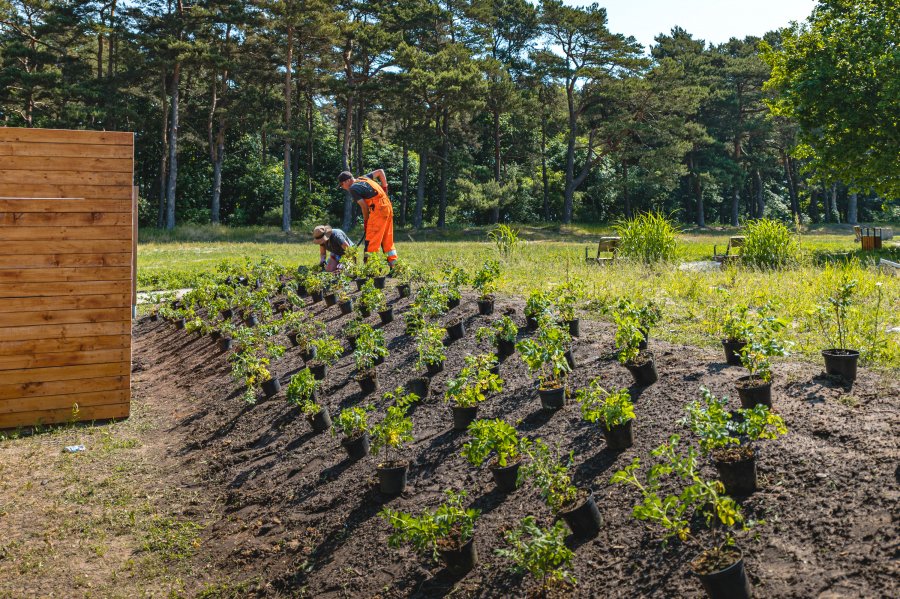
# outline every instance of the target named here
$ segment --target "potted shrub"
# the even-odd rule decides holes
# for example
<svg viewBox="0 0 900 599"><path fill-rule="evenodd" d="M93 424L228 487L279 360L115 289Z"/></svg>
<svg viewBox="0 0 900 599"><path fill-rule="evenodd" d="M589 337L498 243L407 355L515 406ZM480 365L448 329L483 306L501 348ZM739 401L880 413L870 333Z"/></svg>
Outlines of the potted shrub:
<svg viewBox="0 0 900 599"><path fill-rule="evenodd" d="M400 298L410 297L412 289L412 282L422 276L402 258L398 258L394 263L392 270L393 277L398 281L397 288L398 294Z"/></svg>
<svg viewBox="0 0 900 599"><path fill-rule="evenodd" d="M325 324L318 320L308 319L293 326L288 329L288 336L296 346L304 362L308 363L315 359L317 350L313 344L314 340L324 335L326 331Z"/></svg>
<svg viewBox="0 0 900 599"><path fill-rule="evenodd" d="M307 364L309 368L317 380L323 380L327 372L327 368L337 362L344 353L344 349L340 342L331 335L324 335L312 340L311 345L315 352L315 358Z"/></svg>
<svg viewBox="0 0 900 599"><path fill-rule="evenodd" d="M368 414L374 410L374 406L370 404L363 406L356 406L344 409L339 414L332 429L333 437L339 429L343 435L341 443L351 460L357 460L369 454L370 440L368 426Z"/></svg>
<svg viewBox="0 0 900 599"><path fill-rule="evenodd" d="M431 318L435 318L446 313L450 302L448 292L440 285L434 282L430 282L421 286L417 292L414 304L420 307L424 315Z"/></svg>
<svg viewBox="0 0 900 599"><path fill-rule="evenodd" d="M727 493L735 495L749 495L757 489L756 463L757 453L752 443L761 439L773 439L788 432L782 418L761 404L749 409L737 410L735 419L727 409L728 398L718 399L705 387L701 387L702 404L699 400L692 402L686 407L687 416L678 422L688 428L697 436L701 451L711 457Z"/></svg>
<svg viewBox="0 0 900 599"><path fill-rule="evenodd" d="M721 482L704 480L699 471L696 452L690 447L684 455L678 447L679 435L672 435L666 443L651 453L659 462L650 468L645 480L638 479L637 472L640 467L640 458L635 458L630 465L614 474L611 480L612 484L622 484L636 488L642 497L642 502L633 507L633 518L655 524L662 529L665 541L689 541L704 548L691 563L691 570L697 575L711 599L749 599L751 594L740 548L736 546L730 528L738 526L744 530L748 528L739 505L725 494ZM708 526L714 535L711 543L695 538L691 523ZM671 488L668 484L663 488L663 477L677 478L682 485L673 493L667 494L662 490Z"/></svg>
<svg viewBox="0 0 900 599"><path fill-rule="evenodd" d="M269 361L268 357L258 355L252 351L240 351L232 354L229 358L232 365L232 377L243 381L245 386L244 401L255 405L257 393L262 387L264 383L268 383L266 395L270 396L276 394L280 389L280 383L277 378L274 378L268 369Z"/></svg>
<svg viewBox="0 0 900 599"><path fill-rule="evenodd" d="M308 367L293 375L286 390L286 395L288 402L300 408L301 412L308 420L314 432L319 433L327 431L331 426L331 419L327 408L318 404L316 394L319 386L319 382Z"/></svg>
<svg viewBox="0 0 900 599"><path fill-rule="evenodd" d="M427 325L416 334L417 349L419 357L416 364L418 368L425 368L429 376L433 376L442 371L444 362L446 356L445 347L443 342L446 332L444 328L432 325Z"/></svg>
<svg viewBox="0 0 900 599"><path fill-rule="evenodd" d="M507 492L514 491L517 487L519 467L521 466L523 453L529 446L528 438L518 436L516 429L502 419L478 419L469 424L468 429L471 440L464 444L461 455L471 464L480 468L490 455L494 455L488 467L498 488Z"/></svg>
<svg viewBox="0 0 900 599"><path fill-rule="evenodd" d="M738 378L735 384L743 407L748 408L760 403L772 407L771 387L772 383L772 356L788 356L788 344L780 338L780 334L786 325L785 321L774 317L766 317L761 319L750 332L747 344L741 351L741 363L749 371L749 375Z"/></svg>
<svg viewBox="0 0 900 599"><path fill-rule="evenodd" d="M420 400L420 396L416 393L407 391L401 386L396 388L393 392L387 392L382 395L383 400L397 406L410 413L414 410Z"/></svg>
<svg viewBox="0 0 900 599"><path fill-rule="evenodd" d="M502 392L503 381L495 374L490 371L496 363L496 357L490 354L485 354L474 356L466 356L465 365L457 376L448 381L445 401L452 402L453 430L465 430L477 415L478 404L486 399L487 394Z"/></svg>
<svg viewBox="0 0 900 599"><path fill-rule="evenodd" d="M742 349L746 346L753 324L749 316L750 312L749 305L741 304L729 307L722 318L721 327L724 337L721 341L724 349L727 365L741 365L740 356Z"/></svg>
<svg viewBox="0 0 900 599"><path fill-rule="evenodd" d="M832 347L821 352L825 363L825 369L827 374L841 377L844 381L851 383L856 379L857 365L860 354L859 350L853 349L848 349L848 322L847 313L853 302L853 295L858 285L857 281L844 274L837 289L826 298L826 305L819 305L816 314L819 325L828 343Z"/></svg>
<svg viewBox="0 0 900 599"><path fill-rule="evenodd" d="M383 420L371 428L372 451L377 455L384 453L384 458L376 467L381 492L385 494L394 495L402 493L406 486L409 461L399 459L398 453L405 443L413 442L413 438L411 433L413 424L411 419L406 414L406 407L395 405L387 407L387 413Z"/></svg>
<svg viewBox="0 0 900 599"><path fill-rule="evenodd" d="M389 352L386 347L384 334L383 330L375 329L365 323L361 328L360 334L357 340L353 356L357 370L356 379L363 393L367 394L376 391L378 384L375 366L387 356Z"/></svg>
<svg viewBox="0 0 900 599"><path fill-rule="evenodd" d="M532 478L539 490L542 498L554 514L562 517L575 535L584 538L597 536L601 525L600 513L591 489L579 489L572 484L570 469L573 462L573 455L571 451L565 463L561 461L556 453L551 451L543 440L537 438L528 449L526 462L519 470L519 484L527 478Z"/></svg>
<svg viewBox="0 0 900 599"><path fill-rule="evenodd" d="M512 547L498 549L497 554L512 561L514 571L520 573L528 573L540 584L537 593L529 593L529 597L545 597L568 596L568 590L578 582L569 570L574 554L565 544L565 525L559 520L551 527L544 530L538 526L533 516L526 516L517 527L504 533L504 539Z"/></svg>
<svg viewBox="0 0 900 599"><path fill-rule="evenodd" d="M637 321L642 338L639 348L642 351L647 349L647 345L651 329L655 327L661 319L662 313L656 304L651 300L638 304L628 298L623 298L616 304L616 312L620 317L625 316L629 316Z"/></svg>
<svg viewBox="0 0 900 599"><path fill-rule="evenodd" d="M640 323L635 316L626 312L617 312L614 316L617 327L615 338L615 343L618 350L618 361L628 369L637 385L642 386L649 386L657 381L658 377L652 353L640 351L640 347L645 337L640 327Z"/></svg>
<svg viewBox="0 0 900 599"><path fill-rule="evenodd" d="M460 305L461 297L461 287L469 283L469 277L465 270L456 266L451 265L447 265L442 268L445 278L444 287L447 300L447 305L448 309L453 309Z"/></svg>
<svg viewBox="0 0 900 599"><path fill-rule="evenodd" d="M348 315L352 313L354 308L354 303L350 293L349 284L347 280L343 278L338 278L339 283L336 290L336 295L337 303L342 315Z"/></svg>
<svg viewBox="0 0 900 599"><path fill-rule="evenodd" d="M474 543L474 527L481 510L463 507L466 491L445 490L447 500L434 511L425 511L418 516L387 508L381 512L381 516L389 522L393 529L389 539L389 545L396 548L405 543L411 544L417 551L424 553L436 560L440 557L449 571L456 575L461 575L470 571L478 561L477 552Z"/></svg>
<svg viewBox="0 0 900 599"><path fill-rule="evenodd" d="M579 302L584 296L584 284L580 281L570 280L558 287L556 297L556 304L559 316L563 324L565 324L571 336L576 337L580 336L580 320L577 316L576 310Z"/></svg>
<svg viewBox="0 0 900 599"><path fill-rule="evenodd" d="M480 327L476 333L477 340L482 342L486 341L496 348L498 361L502 361L515 353L517 336L518 336L518 327L508 315L505 315L497 320L488 327Z"/></svg>
<svg viewBox="0 0 900 599"><path fill-rule="evenodd" d="M405 333L408 335L415 336L427 325L427 321L425 317L424 311L421 306L417 304L413 304L403 315L405 326Z"/></svg>
<svg viewBox="0 0 900 599"><path fill-rule="evenodd" d="M528 330L533 331L537 329L539 324L539 320L547 313L552 313L552 302L548 294L542 291L533 291L526 302L524 311Z"/></svg>
<svg viewBox="0 0 900 599"><path fill-rule="evenodd" d="M355 349L357 344L358 339L363 330L369 326L358 316L348 321L342 328L342 333L348 341L351 350Z"/></svg>
<svg viewBox="0 0 900 599"><path fill-rule="evenodd" d="M305 279L304 286L311 298L312 303L317 303L323 300L323 292L326 285L326 277L330 278L329 274L321 272L313 272Z"/></svg>
<svg viewBox="0 0 900 599"><path fill-rule="evenodd" d="M532 375L537 377L538 391L541 401L542 407L547 410L554 410L561 409L565 404L567 375L572 369L566 357L565 343L569 341L568 334L560 327L548 321L544 321L538 332L537 338L521 340L516 344L516 348Z"/></svg>
<svg viewBox="0 0 900 599"><path fill-rule="evenodd" d="M386 303L383 291L375 287L372 279L368 279L361 289L361 294L356 303L356 309L363 318L369 317L373 311L379 311L385 307Z"/></svg>
<svg viewBox="0 0 900 599"><path fill-rule="evenodd" d="M498 286L498 281L500 274L500 266L498 261L494 260L486 260L481 269L478 270L472 280L472 286L480 294L477 301L480 315L489 315L493 313L495 299L494 294Z"/></svg>
<svg viewBox="0 0 900 599"><path fill-rule="evenodd" d="M633 443L633 432L632 425L635 415L633 406L628 389L623 389L610 393L600 385L600 376L591 381L590 389L580 390L577 395L581 408L583 420L593 423L599 423L603 435L608 449L618 451L631 447Z"/></svg>
<svg viewBox="0 0 900 599"><path fill-rule="evenodd" d="M217 341L216 341L219 351L224 352L232 349L234 336L237 329L232 323L226 322L221 325L220 330L220 335Z"/></svg>
<svg viewBox="0 0 900 599"><path fill-rule="evenodd" d="M364 276L373 280L374 286L379 289L384 289L386 276L391 271L386 258L382 253L373 253L367 252L364 259L363 270Z"/></svg>
<svg viewBox="0 0 900 599"><path fill-rule="evenodd" d="M453 316L448 322L446 326L447 334L451 342L461 339L465 336L466 332L465 322L463 320L461 316Z"/></svg>
<svg viewBox="0 0 900 599"><path fill-rule="evenodd" d="M286 335L290 341L292 346L296 347L300 344L299 334L299 330L309 317L305 312L300 311L296 312L289 312L283 315L277 324L284 329Z"/></svg>

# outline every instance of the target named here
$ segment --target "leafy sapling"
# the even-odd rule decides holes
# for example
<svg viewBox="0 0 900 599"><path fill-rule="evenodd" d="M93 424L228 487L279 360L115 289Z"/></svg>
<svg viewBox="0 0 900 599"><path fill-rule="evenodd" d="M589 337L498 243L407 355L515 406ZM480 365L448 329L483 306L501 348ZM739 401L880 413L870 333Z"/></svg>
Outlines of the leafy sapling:
<svg viewBox="0 0 900 599"><path fill-rule="evenodd" d="M530 446L527 438L519 436L515 428L502 419L481 419L473 421L467 429L471 438L463 447L462 456L471 464L479 468L491 455L495 456L490 466L504 468L519 463L522 459L523 452Z"/></svg>
<svg viewBox="0 0 900 599"><path fill-rule="evenodd" d="M399 460L399 452L405 444L413 441L412 431L413 425L412 421L406 414L406 408L395 405L387 407L385 416L382 421L372 427L370 433L372 440L372 452L377 455L384 452L384 461L379 464L379 468L384 467L406 466L407 462Z"/></svg>
<svg viewBox="0 0 900 599"><path fill-rule="evenodd" d="M445 490L446 501L434 511L425 510L418 516L385 507L380 514L390 524L393 529L388 541L390 546L395 548L405 544L411 544L416 550L437 560L440 550L457 550L473 538L475 524L480 514L480 510L465 507L463 502L467 496L466 491Z"/></svg>
<svg viewBox="0 0 900 599"><path fill-rule="evenodd" d="M558 513L573 505L578 499L578 489L572 484L571 475L569 470L574 460L574 455L571 451L566 461L561 461L558 451L552 451L542 439L536 439L526 451L527 461L519 470L519 484L528 478L533 478L536 485L539 489L542 498L554 513Z"/></svg>
<svg viewBox="0 0 900 599"><path fill-rule="evenodd" d="M316 393L320 382L316 380L309 368L305 368L292 377L286 391L286 397L288 402L300 408L301 412L308 417L314 416L320 412L322 408L317 402Z"/></svg>
<svg viewBox="0 0 900 599"><path fill-rule="evenodd" d="M581 406L583 420L593 423L598 423L606 430L624 425L635 418L635 414L629 391L623 388L613 392L609 392L601 386L599 376L591 382L589 389L578 390L577 399Z"/></svg>
<svg viewBox="0 0 900 599"><path fill-rule="evenodd" d="M465 363L459 374L448 382L445 398L447 402L452 402L458 407L465 408L474 407L486 399L488 394L501 392L503 387L503 380L497 375L490 371L496 364L496 358L492 353L473 356L466 356Z"/></svg>
<svg viewBox="0 0 900 599"><path fill-rule="evenodd" d="M335 420L332 430L332 436L336 436L336 432L339 430L347 440L354 440L360 438L369 431L368 420L368 414L374 410L374 406L370 404L362 406L356 406L343 409Z"/></svg>
<svg viewBox="0 0 900 599"><path fill-rule="evenodd" d="M497 554L512 561L514 571L531 574L540 586L540 596L545 596L556 586L562 584L576 585L576 579L569 569L575 554L565 545L567 530L563 521L557 521L550 529L541 529L533 516L528 516L523 519L518 527L505 533L504 537L510 548L497 549Z"/></svg>
<svg viewBox="0 0 900 599"><path fill-rule="evenodd" d="M571 341L570 335L562 328L548 320L542 320L537 337L520 341L516 344L516 348L532 375L536 376L542 390L557 389L565 385L567 376L571 369L565 355Z"/></svg>
<svg viewBox="0 0 900 599"><path fill-rule="evenodd" d="M478 270L472 280L472 285L475 290L479 292L479 299L484 300L492 299L498 287L498 280L500 276L500 268L499 263L495 260L486 260L482 268Z"/></svg>
<svg viewBox="0 0 900 599"><path fill-rule="evenodd" d="M763 383L770 383L772 379L772 357L789 355L789 348L791 344L782 339L781 332L786 328L786 321L772 316L768 316L760 319L756 325L750 332L747 344L740 352L741 362L749 372L749 385L756 385Z"/></svg>
<svg viewBox="0 0 900 599"><path fill-rule="evenodd" d="M418 356L417 367L436 366L443 363L446 357L445 347L443 341L446 335L446 329L435 325L427 325L420 330L416 336Z"/></svg>

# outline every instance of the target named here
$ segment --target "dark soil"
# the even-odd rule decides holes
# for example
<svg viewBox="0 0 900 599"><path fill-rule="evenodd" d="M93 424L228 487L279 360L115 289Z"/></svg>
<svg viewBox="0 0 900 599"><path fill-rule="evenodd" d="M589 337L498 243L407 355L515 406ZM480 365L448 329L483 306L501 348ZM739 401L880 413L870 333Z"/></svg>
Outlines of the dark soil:
<svg viewBox="0 0 900 599"><path fill-rule="evenodd" d="M474 597L524 597L535 589L535 580L511 573L508 562L493 553L503 544L502 534L530 514L548 526L554 518L531 484L505 495L496 489L488 467L473 468L459 455L467 434L453 431L449 406L441 401L448 379L459 371L467 355L494 350L475 341L475 331L499 316L478 316L475 297L467 297L454 312L464 316L468 334L449 348L444 371L432 377L430 395L413 412L415 442L401 457L410 460L409 485L403 496L388 499L380 494L375 470L378 455L351 463L335 437L313 434L303 417L279 395L251 406L240 401L242 390L230 377L227 361L211 341L176 330L170 324L143 319L135 328L135 361L144 367L135 392L167 407L170 418L171 453L182 471L203 473L190 483L218 501L217 521L205 529L203 543L195 558L212 580L253 581L248 596L285 597ZM773 403L791 431L784 438L757 443L760 491L741 501L748 518L767 521L739 539L756 597L900 597L898 570L898 427L900 423L900 382L863 370L850 391L823 374L821 365L781 362L775 368ZM650 343L661 378L654 386L631 390L635 401L634 446L622 452L607 451L599 428L583 421L576 403L553 413L542 411L535 386L521 360L514 356L500 365L505 391L480 405L480 418L504 418L525 435L542 438L575 455L574 484L593 489L604 521L599 537L582 543L570 539L578 585L565 595L584 597L700 597L704 593L688 567L700 548L672 544L663 549L656 534L630 516L638 497L633 489L608 484L612 474L639 456L646 465L650 452L675 432L690 437L676 422L704 384L718 395L735 395L734 380L746 370L725 365L721 352L675 346L653 339ZM389 549L389 527L379 514L384 506L415 512L439 505L447 488L466 489L470 505L483 511L474 535L481 563L459 580L410 548ZM611 326L582 320L582 336L574 341L577 366L569 384L577 390L601 374L606 388L630 387L633 377L615 359ZM382 390L391 390L417 376L415 347L400 318L384 327L391 355L378 369ZM335 416L345 407L372 401L378 406L371 420L378 421L387 403L376 394L363 398L353 379L353 361L348 355L329 371L319 399ZM284 384L304 365L295 347L273 366ZM309 307L335 334L349 317L341 317L338 308L316 304ZM513 307L521 315L522 301L497 297L498 314ZM703 471L712 479L717 472L707 459ZM391 302L402 314L410 299ZM513 317L524 328L522 316Z"/></svg>

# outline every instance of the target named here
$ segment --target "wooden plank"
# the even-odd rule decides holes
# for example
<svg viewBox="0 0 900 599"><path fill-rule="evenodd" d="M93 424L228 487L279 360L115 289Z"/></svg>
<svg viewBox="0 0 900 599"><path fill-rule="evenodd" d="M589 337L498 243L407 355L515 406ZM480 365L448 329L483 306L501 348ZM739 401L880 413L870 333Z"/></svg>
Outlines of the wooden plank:
<svg viewBox="0 0 900 599"><path fill-rule="evenodd" d="M131 335L109 335L94 337L80 337L65 339L50 338L16 341L4 341L0 346L0 356L11 356L23 354L46 354L64 352L71 352L92 351L104 349L114 349L131 348Z"/></svg>
<svg viewBox="0 0 900 599"><path fill-rule="evenodd" d="M121 322L112 322L60 325L46 325L15 327L5 328L2 333L4 343L10 341L19 341L37 339L44 339L52 336L56 338L67 338L130 334L131 328L130 320Z"/></svg>
<svg viewBox="0 0 900 599"><path fill-rule="evenodd" d="M124 281L96 281L74 282L28 283L0 283L0 297L31 297L56 296L69 294L74 295L92 295L97 294L130 292L131 283L125 279Z"/></svg>
<svg viewBox="0 0 900 599"><path fill-rule="evenodd" d="M82 130L47 129L0 127L0 142L49 143L117 145L134 146L134 134L129 132L92 131Z"/></svg>
<svg viewBox="0 0 900 599"><path fill-rule="evenodd" d="M63 157L55 156L51 157L35 156L6 156L2 160L4 170L21 170L35 172L46 172L50 173L60 171L80 172L85 174L112 173L126 173L131 174L133 170L133 163L130 156L126 159L78 157Z"/></svg>
<svg viewBox="0 0 900 599"><path fill-rule="evenodd" d="M8 384L75 380L87 378L95 378L113 376L124 376L130 374L130 364L122 362L106 363L77 366L67 366L40 368L12 369L4 371L2 376L4 383Z"/></svg>
<svg viewBox="0 0 900 599"><path fill-rule="evenodd" d="M0 416L0 429L19 428L17 427L66 423L72 421L72 409L67 409L44 411L22 412ZM90 406L78 411L78 421L101 420L127 418L130 413L130 403L121 403L104 406Z"/></svg>
<svg viewBox="0 0 900 599"><path fill-rule="evenodd" d="M75 170L65 171L50 171L41 169L33 170L0 170L0 184L37 184L60 185L84 185L95 186L108 185L126 185L130 187L133 183L133 174L129 172L87 172ZM67 195L72 196L71 191Z"/></svg>
<svg viewBox="0 0 900 599"><path fill-rule="evenodd" d="M136 317L137 295L137 278L138 273L137 256L137 246L139 234L138 218L139 208L139 189L136 185L133 187L132 224L132 267L131 271L132 283L132 297L133 317Z"/></svg>
<svg viewBox="0 0 900 599"><path fill-rule="evenodd" d="M50 243L43 241L0 241L0 255L25 255L64 254L95 254L130 253L132 243L130 238L126 240L84 240L62 241Z"/></svg>
<svg viewBox="0 0 900 599"><path fill-rule="evenodd" d="M107 391L38 397L0 400L0 416L7 414L65 409L71 410L75 403L80 411L87 407L122 404L128 401L130 395L129 390L124 390Z"/></svg>
<svg viewBox="0 0 900 599"><path fill-rule="evenodd" d="M133 145L109 145L85 143L81 144L55 143L51 142L44 143L24 142L5 142L0 144L0 156L31 156L54 157L71 157L133 159Z"/></svg>
<svg viewBox="0 0 900 599"><path fill-rule="evenodd" d="M120 322L131 317L130 307L120 307L91 310L67 310L12 313L0 313L0 329L7 327L27 326L45 324L70 324L104 322ZM4 335L0 330L0 336Z"/></svg>
<svg viewBox="0 0 900 599"><path fill-rule="evenodd" d="M40 397L70 393L75 386L80 392L105 391L128 389L131 379L127 376L113 376L88 379L57 381L35 382L20 384L0 384L0 399L13 399L23 397Z"/></svg>
<svg viewBox="0 0 900 599"><path fill-rule="evenodd" d="M35 269L0 269L0 283L23 282L55 282L78 281L104 281L131 280L131 268L125 267L88 267L84 268L57 268Z"/></svg>
<svg viewBox="0 0 900 599"><path fill-rule="evenodd" d="M102 266L111 267L119 267L128 266L131 261L131 253L87 254L51 254L41 255L0 255L0 268L17 268L21 269L55 267L98 267Z"/></svg>
<svg viewBox="0 0 900 599"><path fill-rule="evenodd" d="M35 298L0 298L0 314L11 313L68 310L81 310L103 308L116 308L127 307L129 303L128 294L100 294L98 295L84 295L75 297L69 296L55 296Z"/></svg>
<svg viewBox="0 0 900 599"><path fill-rule="evenodd" d="M17 197L40 198L70 198L75 197L90 201L106 199L114 199L129 202L127 209L117 210L130 212L130 185L123 186L119 185L85 185L81 184L65 185L57 183L51 184L31 182L27 184L12 185L8 184L0 184L0 199ZM0 212L8 209L1 208L0 207Z"/></svg>
<svg viewBox="0 0 900 599"><path fill-rule="evenodd" d="M0 236L4 235L3 228L13 226L22 228L33 227L114 227L129 226L133 223L131 217L125 213L88 212L82 213L44 213L22 212L2 212L0 216Z"/></svg>
<svg viewBox="0 0 900 599"><path fill-rule="evenodd" d="M111 213L122 212L130 214L131 210L130 200L125 200L124 196L112 196L120 199L91 199L87 197L75 199L69 198L42 198L26 199L7 197L0 197L0 212L43 213L87 213L102 212ZM116 189L125 189L117 187Z"/></svg>
<svg viewBox="0 0 900 599"><path fill-rule="evenodd" d="M45 241L90 240L131 240L132 234L131 227L94 226L70 227L49 227L0 227L0 240L10 241L21 240Z"/></svg>
<svg viewBox="0 0 900 599"><path fill-rule="evenodd" d="M6 371L24 369L38 369L71 366L79 366L99 364L108 364L126 361L130 361L131 354L130 349L110 349L83 352L55 353L44 355L34 355L0 356L0 371ZM5 378L5 373L0 372L0 378Z"/></svg>

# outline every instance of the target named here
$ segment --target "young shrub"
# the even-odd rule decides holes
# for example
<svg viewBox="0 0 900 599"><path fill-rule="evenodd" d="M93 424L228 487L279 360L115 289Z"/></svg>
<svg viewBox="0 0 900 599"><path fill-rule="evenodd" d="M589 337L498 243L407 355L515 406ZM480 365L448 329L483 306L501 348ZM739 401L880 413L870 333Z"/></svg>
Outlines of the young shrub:
<svg viewBox="0 0 900 599"><path fill-rule="evenodd" d="M556 304L559 316L564 321L572 321L576 319L576 311L578 304L585 296L585 285L579 280L571 280L559 286L556 290Z"/></svg>
<svg viewBox="0 0 900 599"><path fill-rule="evenodd" d="M772 367L771 358L777 356L788 356L790 344L781 338L781 332L786 328L786 322L782 319L771 316L761 318L750 332L746 346L741 351L741 363L749 370L751 384L770 383L772 378Z"/></svg>
<svg viewBox="0 0 900 599"><path fill-rule="evenodd" d="M387 392L382 395L384 401L391 402L405 412L408 412L413 406L419 402L421 398L416 394L411 392L407 392L401 385L392 392Z"/></svg>
<svg viewBox="0 0 900 599"><path fill-rule="evenodd" d="M637 363L640 353L640 347L644 340L644 336L639 321L632 314L618 312L614 314L614 320L617 327L615 335L615 344L618 351L618 359L621 364L625 365Z"/></svg>
<svg viewBox="0 0 900 599"><path fill-rule="evenodd" d="M526 317L536 320L541 320L547 312L552 312L552 307L553 303L548 293L543 291L533 291L528 298L524 310ZM552 313L550 317L552 320Z"/></svg>
<svg viewBox="0 0 900 599"><path fill-rule="evenodd" d="M495 260L486 260L482 268L478 270L472 280L472 285L475 290L479 292L479 299L486 300L492 298L498 287L498 280L500 276L500 268L499 263Z"/></svg>
<svg viewBox="0 0 900 599"><path fill-rule="evenodd" d="M414 305L418 307L423 315L429 317L434 318L446 313L448 309L449 294L449 290L445 290L439 283L430 282L421 286L416 294ZM458 294L456 299L459 299Z"/></svg>
<svg viewBox="0 0 900 599"><path fill-rule="evenodd" d="M647 335L660 321L663 313L653 300L649 300L639 303L634 301L629 298L621 298L615 306L616 313L625 316L629 316L636 320L641 331Z"/></svg>
<svg viewBox="0 0 900 599"><path fill-rule="evenodd" d="M796 264L799 260L799 244L784 223L769 219L759 219L750 221L746 224L745 239L741 252L741 260L744 265L765 269L780 268Z"/></svg>
<svg viewBox="0 0 900 599"><path fill-rule="evenodd" d="M503 387L503 379L490 371L496 364L496 358L492 353L474 356L466 356L465 365L457 376L448 381L445 401L452 402L458 407L474 407L485 400L488 394L501 392Z"/></svg>
<svg viewBox="0 0 900 599"><path fill-rule="evenodd" d="M730 305L725 313L721 323L721 327L723 338L727 341L735 343L747 343L754 327L753 319L750 316L750 307L746 304Z"/></svg>
<svg viewBox="0 0 900 599"><path fill-rule="evenodd" d="M311 272L304 281L304 286L309 293L322 293L328 283L332 280L332 276L330 273L320 272Z"/></svg>
<svg viewBox="0 0 900 599"><path fill-rule="evenodd" d="M416 364L418 368L430 366L436 366L443 363L446 357L445 347L442 341L446 335L446 329L435 325L427 325L416 334L417 349L419 357Z"/></svg>
<svg viewBox="0 0 900 599"><path fill-rule="evenodd" d="M521 241L519 237L519 230L511 227L505 224L499 224L488 233L488 237L493 241L496 246L499 253L504 259L508 259L519 245Z"/></svg>
<svg viewBox="0 0 900 599"><path fill-rule="evenodd" d="M583 420L593 423L598 423L606 429L623 425L635 418L634 410L629 391L623 388L611 393L603 388L600 384L600 377L596 377L591 383L589 389L578 390L577 399L581 406Z"/></svg>
<svg viewBox="0 0 900 599"><path fill-rule="evenodd" d="M439 557L439 550L451 550L460 548L471 540L474 535L475 524L480 514L480 510L464 507L463 501L467 495L465 491L455 492L451 490L445 490L447 500L433 512L425 510L418 517L385 507L380 514L391 525L393 530L388 542L393 549L405 544L410 544L418 551L431 557L437 561Z"/></svg>
<svg viewBox="0 0 900 599"><path fill-rule="evenodd" d="M476 339L481 342L487 341L491 345L496 347L499 341L504 341L510 343L514 343L517 338L519 330L517 326L509 316L505 315L492 323L489 327L480 327L476 333Z"/></svg>
<svg viewBox="0 0 900 599"><path fill-rule="evenodd" d="M574 554L565 544L566 528L562 521L558 521L549 529L538 528L534 516L528 516L523 519L518 527L505 533L504 538L511 547L497 550L497 554L512 561L514 570L518 573L530 573L540 585L540 596L545 596L554 586L565 583L573 585L577 582L574 576L569 570Z"/></svg>
<svg viewBox="0 0 900 599"><path fill-rule="evenodd" d="M289 403L298 407L305 416L311 417L317 414L322 410L321 406L317 403L315 394L319 386L319 381L316 380L309 368L305 368L292 377L286 391L286 398Z"/></svg>
<svg viewBox="0 0 900 599"><path fill-rule="evenodd" d="M312 341L310 345L315 348L317 353L315 361L330 366L334 365L344 353L343 345L331 335L324 335Z"/></svg>
<svg viewBox="0 0 900 599"><path fill-rule="evenodd" d="M388 264L387 259L384 255L379 252L371 253L367 252L364 257L363 272L364 276L369 278L384 277L390 272L390 268Z"/></svg>
<svg viewBox="0 0 900 599"><path fill-rule="evenodd" d="M336 419L332 431L332 436L335 436L336 431L340 430L345 439L352 440L357 439L369 431L368 420L368 414L374 410L374 406L370 404L362 406L356 406L343 409Z"/></svg>
<svg viewBox="0 0 900 599"><path fill-rule="evenodd" d="M450 263L441 268L445 278L444 287L447 299L455 301L461 299L461 287L469 283L470 279L464 269L454 266Z"/></svg>
<svg viewBox="0 0 900 599"><path fill-rule="evenodd" d="M858 281L850 277L844 272L837 287L827 297L824 303L817 306L816 311L816 317L829 348L840 350L848 350L848 312L853 303L853 297L858 286Z"/></svg>
<svg viewBox="0 0 900 599"><path fill-rule="evenodd" d="M355 343L362 333L369 325L366 324L359 315L357 315L349 320L342 328L342 332L345 337Z"/></svg>
<svg viewBox="0 0 900 599"><path fill-rule="evenodd" d="M477 467L481 467L490 455L494 454L493 462L498 467L503 468L520 462L524 451L530 446L527 438L519 437L515 428L502 419L480 419L472 422L467 429L472 439L463 445L462 456L471 464Z"/></svg>
<svg viewBox="0 0 900 599"><path fill-rule="evenodd" d="M423 329L427 326L427 322L423 308L417 304L413 304L403 315L405 326L405 333L408 335L415 336Z"/></svg>
<svg viewBox="0 0 900 599"><path fill-rule="evenodd" d="M569 334L559 326L549 321L543 321L539 329L536 338L522 340L516 344L516 348L532 375L536 377L542 390L557 389L565 385L566 378L571 369L565 355L571 341Z"/></svg>
<svg viewBox="0 0 900 599"><path fill-rule="evenodd" d="M271 379L272 375L268 369L269 361L268 357L258 355L252 351L241 351L230 354L229 359L232 365L232 376L238 380L242 380L245 386L244 401L250 404L255 404L257 394L263 383Z"/></svg>
<svg viewBox="0 0 900 599"><path fill-rule="evenodd" d="M574 461L574 455L570 452L568 459L565 463L561 462L557 453L552 452L542 439L536 439L527 452L528 461L519 469L519 483L528 478L533 478L536 485L539 489L542 498L551 510L556 514L571 506L578 498L578 489L572 483L569 469Z"/></svg>
<svg viewBox="0 0 900 599"><path fill-rule="evenodd" d="M364 373L373 369L377 360L382 359L387 357L389 353L386 347L384 331L381 329L375 329L369 325L363 324L360 328L360 333L356 343L356 347L353 354L356 367L360 373Z"/></svg>
<svg viewBox="0 0 900 599"><path fill-rule="evenodd" d="M381 311L386 308L386 299L383 291L375 287L373 279L368 279L361 290L361 294L356 303L357 310L365 317L368 313Z"/></svg>
<svg viewBox="0 0 900 599"><path fill-rule="evenodd" d="M673 261L676 257L677 241L677 231L673 221L661 214L652 212L642 213L629 220L620 220L615 227L617 235L621 237L619 249L619 256L649 264L653 263Z"/></svg>
<svg viewBox="0 0 900 599"><path fill-rule="evenodd" d="M399 452L405 444L413 441L412 431L413 425L412 421L406 414L406 408L394 405L387 408L386 415L382 421L371 428L372 452L377 455L384 453L384 461L381 465L387 466L405 464L399 460Z"/></svg>

